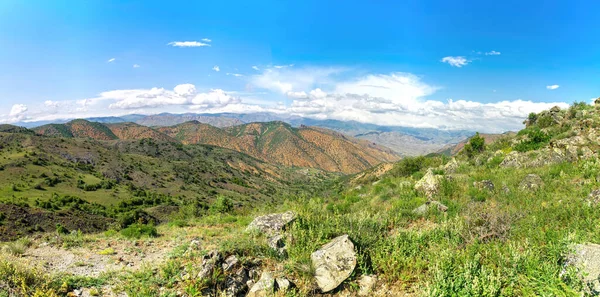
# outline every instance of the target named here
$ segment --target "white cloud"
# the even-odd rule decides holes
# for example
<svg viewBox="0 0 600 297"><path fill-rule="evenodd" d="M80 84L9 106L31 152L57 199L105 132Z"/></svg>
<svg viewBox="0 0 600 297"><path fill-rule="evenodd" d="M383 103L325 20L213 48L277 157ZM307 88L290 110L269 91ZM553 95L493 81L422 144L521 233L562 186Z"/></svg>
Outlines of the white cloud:
<svg viewBox="0 0 600 297"><path fill-rule="evenodd" d="M210 47L211 45L207 43L196 41L176 41L166 44L169 45L170 45L174 47Z"/></svg>
<svg viewBox="0 0 600 297"><path fill-rule="evenodd" d="M253 69L257 71L261 70L256 66L252 66L252 70Z"/></svg>
<svg viewBox="0 0 600 297"><path fill-rule="evenodd" d="M293 67L294 65L295 64L290 64L288 65L274 65L273 67L276 69L280 69L289 67Z"/></svg>
<svg viewBox="0 0 600 297"><path fill-rule="evenodd" d="M464 66L471 62L464 57L462 56L448 56L441 59L441 62L447 63L452 66L456 67L460 67L459 68Z"/></svg>
<svg viewBox="0 0 600 297"><path fill-rule="evenodd" d="M23 104L14 104L11 109L9 116L13 117L17 117L23 115L28 109L29 108L25 105Z"/></svg>
<svg viewBox="0 0 600 297"><path fill-rule="evenodd" d="M115 61L117 59L113 58L110 58L107 62L107 63L111 63Z"/></svg>
<svg viewBox="0 0 600 297"><path fill-rule="evenodd" d="M58 101L46 100L45 102L44 100L44 105L49 108L56 108L58 107L60 103Z"/></svg>
<svg viewBox="0 0 600 297"><path fill-rule="evenodd" d="M307 93L303 91L299 92L294 92L290 91L286 93L287 96L291 98L298 99L306 99L308 98L308 94Z"/></svg>
<svg viewBox="0 0 600 297"><path fill-rule="evenodd" d="M205 38L201 39L202 41L210 43L211 41L212 43L212 40L208 38Z"/></svg>
<svg viewBox="0 0 600 297"><path fill-rule="evenodd" d="M489 52L484 53L486 54L485 55L489 56L492 55L501 55L501 53L493 50Z"/></svg>
<svg viewBox="0 0 600 297"><path fill-rule="evenodd" d="M243 77L244 75L237 73L228 73L225 75L229 75L237 77Z"/></svg>
<svg viewBox="0 0 600 297"><path fill-rule="evenodd" d="M220 70L219 66L216 65L211 69L217 72L221 71Z"/></svg>
<svg viewBox="0 0 600 297"><path fill-rule="evenodd" d="M259 74L251 76L249 80L250 85L257 88L268 90L283 94L287 94L288 92L308 90L313 89L318 84L328 84L332 82L332 76L345 71L345 68L335 67L309 67L298 69L284 68L266 68Z"/></svg>
<svg viewBox="0 0 600 297"><path fill-rule="evenodd" d="M549 90L554 90L559 88L561 86L557 85L549 85L545 87Z"/></svg>
<svg viewBox="0 0 600 297"><path fill-rule="evenodd" d="M133 68L140 68L140 65L136 64L135 65L134 63Z"/></svg>

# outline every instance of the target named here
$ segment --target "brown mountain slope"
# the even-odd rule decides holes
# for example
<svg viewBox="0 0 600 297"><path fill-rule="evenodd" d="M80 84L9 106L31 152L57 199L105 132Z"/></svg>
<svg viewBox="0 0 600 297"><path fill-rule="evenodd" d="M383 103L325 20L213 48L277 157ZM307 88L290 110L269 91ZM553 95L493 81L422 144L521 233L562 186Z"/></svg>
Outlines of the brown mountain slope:
<svg viewBox="0 0 600 297"><path fill-rule="evenodd" d="M87 121L88 120L79 119L63 124L50 124L34 128L34 130L37 134L41 135L57 137L76 138L88 138L98 140L115 140L119 138L106 126L100 123Z"/></svg>
<svg viewBox="0 0 600 297"><path fill-rule="evenodd" d="M152 139L162 141L173 142L177 142L176 140L170 137L165 134L148 127L140 125L133 123L117 123L113 124L104 124L115 134L118 139L125 140L131 140Z"/></svg>
<svg viewBox="0 0 600 297"><path fill-rule="evenodd" d="M317 168L332 172L355 173L381 163L398 160L398 156L390 150L365 141L356 140L326 129L309 127L293 128L288 124L281 122L253 123L221 129L196 122L189 122L177 126L160 128L158 130L186 144L207 144L236 150L266 161L289 166Z"/></svg>

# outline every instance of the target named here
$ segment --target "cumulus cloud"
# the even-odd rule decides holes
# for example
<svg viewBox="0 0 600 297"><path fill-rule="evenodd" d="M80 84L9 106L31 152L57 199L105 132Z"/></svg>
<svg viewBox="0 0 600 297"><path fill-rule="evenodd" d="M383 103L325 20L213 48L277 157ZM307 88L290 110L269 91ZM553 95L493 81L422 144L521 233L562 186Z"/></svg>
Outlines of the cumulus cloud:
<svg viewBox="0 0 600 297"><path fill-rule="evenodd" d="M215 89L205 93L198 93L194 84L179 84L172 91L162 88L124 90L118 90L100 93L101 100L111 100L115 102L109 105L109 109L123 109L152 108L164 106L172 106L176 105L183 106L187 106L195 109L213 107L222 107L231 104L240 102L240 99L229 95L220 89Z"/></svg>
<svg viewBox="0 0 600 297"><path fill-rule="evenodd" d="M441 62L446 63L454 67L462 67L466 65L471 62L469 60L462 56L448 56L441 59Z"/></svg>
<svg viewBox="0 0 600 297"><path fill-rule="evenodd" d="M217 72L221 71L220 70L219 66L216 65L211 69Z"/></svg>
<svg viewBox="0 0 600 297"><path fill-rule="evenodd" d="M561 86L554 84L556 85L549 85L545 87L549 90L554 90L559 88Z"/></svg>
<svg viewBox="0 0 600 297"><path fill-rule="evenodd" d="M174 47L210 47L211 45L207 43L203 42L195 41L175 41L167 44L168 45L170 45Z"/></svg>
<svg viewBox="0 0 600 297"><path fill-rule="evenodd" d="M20 121L21 121L27 118L26 113L28 109L27 105L21 104L14 104L11 108L11 109L8 115L4 114L5 115L0 115L0 122L13 123Z"/></svg>
<svg viewBox="0 0 600 297"><path fill-rule="evenodd" d="M134 63L133 68L140 68L140 65L136 64L135 65Z"/></svg>
<svg viewBox="0 0 600 297"><path fill-rule="evenodd" d="M107 63L111 63L115 61L117 59L113 58L110 58L107 62Z"/></svg>
<svg viewBox="0 0 600 297"><path fill-rule="evenodd" d="M501 55L501 53L493 50L489 52L484 53L486 54L485 55L489 56L494 55Z"/></svg>

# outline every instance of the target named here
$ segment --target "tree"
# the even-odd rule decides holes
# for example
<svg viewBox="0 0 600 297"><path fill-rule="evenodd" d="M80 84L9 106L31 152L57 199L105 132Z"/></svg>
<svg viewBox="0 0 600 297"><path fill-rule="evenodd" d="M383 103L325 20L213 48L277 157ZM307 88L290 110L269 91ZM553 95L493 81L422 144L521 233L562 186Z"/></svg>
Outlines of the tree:
<svg viewBox="0 0 600 297"><path fill-rule="evenodd" d="M464 150L467 156L470 158L484 151L485 149L485 139L477 132L474 136L470 138L468 143L466 144L465 145Z"/></svg>

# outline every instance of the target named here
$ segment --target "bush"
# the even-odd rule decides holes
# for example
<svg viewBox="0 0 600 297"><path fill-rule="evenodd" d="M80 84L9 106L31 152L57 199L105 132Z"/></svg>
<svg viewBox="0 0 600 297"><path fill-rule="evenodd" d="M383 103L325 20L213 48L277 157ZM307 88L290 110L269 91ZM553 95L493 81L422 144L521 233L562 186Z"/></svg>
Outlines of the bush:
<svg viewBox="0 0 600 297"><path fill-rule="evenodd" d="M528 139L520 142L514 146L514 150L521 152L525 152L538 149L546 145L550 141L551 137L547 134L538 128L531 129L527 129L520 132L520 134L524 134L527 135Z"/></svg>
<svg viewBox="0 0 600 297"><path fill-rule="evenodd" d="M232 211L233 209L233 204L231 200L227 197L222 195L219 195L216 201L211 207L212 210L219 213L227 213Z"/></svg>
<svg viewBox="0 0 600 297"><path fill-rule="evenodd" d="M63 226L60 223L56 225L56 233L58 234L65 235L70 233L68 229L67 228Z"/></svg>
<svg viewBox="0 0 600 297"><path fill-rule="evenodd" d="M480 136L479 132L477 132L474 136L470 138L468 143L464 145L464 151L466 155L470 158L471 158L476 155L483 152L485 149L485 140L484 138Z"/></svg>
<svg viewBox="0 0 600 297"><path fill-rule="evenodd" d="M127 238L134 239L138 239L142 237L143 236L153 237L157 237L158 235L157 229L152 225L134 224L133 224L128 227L124 229L121 230L121 235Z"/></svg>

